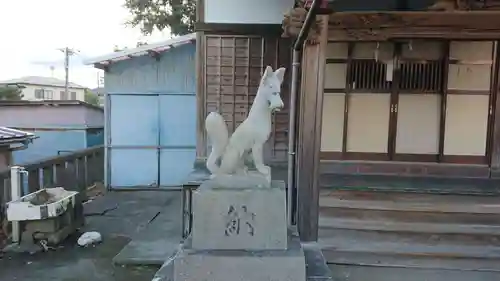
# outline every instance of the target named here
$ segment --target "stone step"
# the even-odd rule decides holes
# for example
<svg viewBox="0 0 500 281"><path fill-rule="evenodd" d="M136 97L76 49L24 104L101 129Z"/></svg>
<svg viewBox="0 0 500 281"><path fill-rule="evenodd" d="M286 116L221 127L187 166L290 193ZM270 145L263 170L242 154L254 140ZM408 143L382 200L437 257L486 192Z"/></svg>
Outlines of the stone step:
<svg viewBox="0 0 500 281"><path fill-rule="evenodd" d="M500 272L482 271L449 270L437 269L415 268L399 268L379 266L361 266L343 265L329 264L329 266L332 271L334 280L341 281L442 281L446 280L461 281L491 281L500 280Z"/></svg>
<svg viewBox="0 0 500 281"><path fill-rule="evenodd" d="M337 190L335 191L322 191L320 196L319 205L324 208L341 208L371 210L386 211L413 212L463 213L484 214L500 214L500 197L494 196L476 196L454 195L418 194L414 194L394 192L371 192L341 191Z"/></svg>
<svg viewBox="0 0 500 281"><path fill-rule="evenodd" d="M323 207L319 207L320 217L327 218L359 219L362 220L377 221L384 220L396 222L414 222L427 223L450 224L470 224L493 225L500 225L499 214L458 213L411 211L383 210L362 209Z"/></svg>
<svg viewBox="0 0 500 281"><path fill-rule="evenodd" d="M467 271L466 276L474 276L478 278L500 275L500 220L498 220L500 210L499 197L416 194L386 192L337 191L323 191L320 198L319 241L328 262L340 268L345 265L346 272L357 272L355 278L351 274L347 280L399 280L394 273L414 268L415 280L444 280L439 278L457 276L456 271ZM377 267L382 275L363 279L358 267L363 269ZM462 279L466 280L498 280L496 279ZM389 278L383 279L382 274L386 274Z"/></svg>
<svg viewBox="0 0 500 281"><path fill-rule="evenodd" d="M406 233L384 232L352 230L328 229L321 229L319 243L328 262L338 264L381 266L450 269L487 270L500 270L500 242L490 243L488 239L473 239L467 236L433 235L417 233Z"/></svg>
<svg viewBox="0 0 500 281"><path fill-rule="evenodd" d="M380 267L391 268L402 268L425 269L448 270L495 272L500 273L500 263L498 259L459 258L450 258L423 256L380 253L354 252L346 251L324 251L325 258L327 258L328 264L358 266Z"/></svg>
<svg viewBox="0 0 500 281"><path fill-rule="evenodd" d="M384 235L376 234L370 236L357 233L352 231L348 232L338 233L338 235L333 235L327 238L320 238L318 243L322 248L328 261L331 251L337 255L341 252L384 254L423 257L446 258L462 258L485 259L500 259L500 246L473 244L459 244L448 241L431 240L427 241L419 241L415 239L389 241ZM349 236L344 235L349 233Z"/></svg>
<svg viewBox="0 0 500 281"><path fill-rule="evenodd" d="M343 229L327 228L321 227L319 230L319 239L336 240L343 239L347 237L352 237L358 241L391 242L405 244L425 244L432 245L445 244L469 246L487 246L500 247L500 237L496 236L486 235L453 234L445 234L410 232L383 231L361 230Z"/></svg>

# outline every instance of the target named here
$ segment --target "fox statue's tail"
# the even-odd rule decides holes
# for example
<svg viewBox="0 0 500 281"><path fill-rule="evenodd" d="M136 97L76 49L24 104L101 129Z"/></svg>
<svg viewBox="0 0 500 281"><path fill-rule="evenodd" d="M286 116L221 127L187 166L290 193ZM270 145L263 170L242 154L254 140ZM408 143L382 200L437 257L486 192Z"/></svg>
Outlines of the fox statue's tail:
<svg viewBox="0 0 500 281"><path fill-rule="evenodd" d="M208 137L212 146L212 149L208 158L206 164L207 169L213 174L215 174L219 168L217 161L223 154L229 141L229 135L227 126L225 121L221 114L216 112L212 112L208 114L205 120L205 128L207 132Z"/></svg>

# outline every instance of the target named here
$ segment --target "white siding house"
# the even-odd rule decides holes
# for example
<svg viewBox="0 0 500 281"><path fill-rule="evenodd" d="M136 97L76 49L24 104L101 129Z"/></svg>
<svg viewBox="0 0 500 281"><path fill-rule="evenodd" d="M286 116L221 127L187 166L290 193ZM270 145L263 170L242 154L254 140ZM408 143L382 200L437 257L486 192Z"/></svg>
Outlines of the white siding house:
<svg viewBox="0 0 500 281"><path fill-rule="evenodd" d="M0 85L17 85L22 87L23 100L32 100L36 101L45 100L75 100L84 101L85 97L85 87L74 83L69 83L68 94L65 93L65 81L56 78L33 76L29 76L27 77L23 77L0 82Z"/></svg>

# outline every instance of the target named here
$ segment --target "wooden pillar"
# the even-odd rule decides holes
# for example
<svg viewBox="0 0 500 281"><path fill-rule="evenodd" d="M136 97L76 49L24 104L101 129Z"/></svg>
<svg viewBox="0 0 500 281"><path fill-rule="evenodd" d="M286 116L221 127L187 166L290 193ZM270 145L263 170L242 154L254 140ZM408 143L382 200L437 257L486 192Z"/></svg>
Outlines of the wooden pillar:
<svg viewBox="0 0 500 281"><path fill-rule="evenodd" d="M206 144L206 133L204 127L204 122L206 115L206 105L205 78L205 36L203 31L196 31L196 89L197 111L197 131L196 154L197 159L202 159L207 157ZM204 22L204 0L197 0L196 18L197 22Z"/></svg>
<svg viewBox="0 0 500 281"><path fill-rule="evenodd" d="M491 103L493 114L492 131L490 145L491 159L490 170L491 170L490 174L491 178L500 178L500 100L499 93L500 87L499 82L500 70L500 40L495 43L495 58L494 62L492 78L494 79L492 85L492 99Z"/></svg>
<svg viewBox="0 0 500 281"><path fill-rule="evenodd" d="M297 198L298 202L297 215L298 218L297 225L300 237L302 241L316 241L318 236L319 198L319 174L322 115L325 62L325 54L327 45L328 33L328 15L322 15L317 17L323 21L321 28L318 44L311 45L306 42L304 46L302 58L302 71L299 116L299 131L297 145L297 169L296 173L297 177L296 184L298 191Z"/></svg>

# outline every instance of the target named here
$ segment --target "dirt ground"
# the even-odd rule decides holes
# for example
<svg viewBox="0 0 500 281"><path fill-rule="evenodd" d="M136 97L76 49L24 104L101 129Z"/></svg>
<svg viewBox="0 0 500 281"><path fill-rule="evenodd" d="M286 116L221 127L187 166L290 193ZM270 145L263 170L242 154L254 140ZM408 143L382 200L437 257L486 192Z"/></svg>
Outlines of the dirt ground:
<svg viewBox="0 0 500 281"><path fill-rule="evenodd" d="M153 220L161 212L172 212L173 220L180 219L176 216L180 196L179 192L149 191L136 191L132 192L113 192L86 204L86 231L100 231L104 241L94 247L82 248L75 245L79 235L75 234L69 238L56 250L31 254L27 253L19 254L6 253L0 254L0 281L6 281L111 281L138 281L151 280L158 267L144 266L125 267L112 265L112 259L132 238Z"/></svg>

